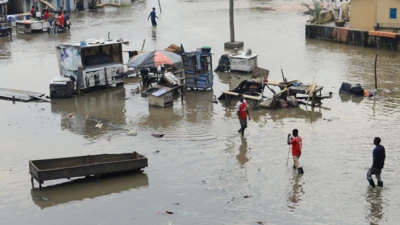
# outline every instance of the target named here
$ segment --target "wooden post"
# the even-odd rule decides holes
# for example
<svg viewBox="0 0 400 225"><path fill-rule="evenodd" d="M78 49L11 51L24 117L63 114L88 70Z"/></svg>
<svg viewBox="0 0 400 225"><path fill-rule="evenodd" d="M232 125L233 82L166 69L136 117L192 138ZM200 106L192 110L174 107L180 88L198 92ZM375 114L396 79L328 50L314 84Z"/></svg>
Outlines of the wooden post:
<svg viewBox="0 0 400 225"><path fill-rule="evenodd" d="M234 23L234 0L229 0L229 8L230 24L230 42L235 42L235 38Z"/></svg>
<svg viewBox="0 0 400 225"><path fill-rule="evenodd" d="M143 51L145 45L146 39L144 39L142 46L141 51Z"/></svg>
<svg viewBox="0 0 400 225"><path fill-rule="evenodd" d="M312 96L312 107L314 107L316 102L316 93L317 92L313 91Z"/></svg>
<svg viewBox="0 0 400 225"><path fill-rule="evenodd" d="M159 7L160 9L160 14L162 11L160 1L161 0L158 0Z"/></svg>
<svg viewBox="0 0 400 225"><path fill-rule="evenodd" d="M377 66L377 59L378 55L376 53L375 62L374 70L375 80L375 89L377 89L377 72L376 74Z"/></svg>
<svg viewBox="0 0 400 225"><path fill-rule="evenodd" d="M181 99L183 105L183 97L184 91L184 87L182 84L181 89Z"/></svg>
<svg viewBox="0 0 400 225"><path fill-rule="evenodd" d="M107 73L107 70L105 66L104 69L106 82L106 86L108 89L109 85Z"/></svg>
<svg viewBox="0 0 400 225"><path fill-rule="evenodd" d="M284 73L282 67L281 70L283 81L284 82L286 83L287 81L285 77L284 78Z"/></svg>
<svg viewBox="0 0 400 225"><path fill-rule="evenodd" d="M81 93L81 88L83 75L82 72L82 67L78 67L77 83L76 86L76 92L79 96Z"/></svg>

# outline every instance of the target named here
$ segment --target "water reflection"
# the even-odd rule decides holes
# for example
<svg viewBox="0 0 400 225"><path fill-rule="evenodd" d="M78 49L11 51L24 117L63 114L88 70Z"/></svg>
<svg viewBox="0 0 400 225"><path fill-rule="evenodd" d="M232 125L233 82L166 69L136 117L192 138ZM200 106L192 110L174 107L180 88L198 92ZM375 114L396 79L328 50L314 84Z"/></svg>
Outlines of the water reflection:
<svg viewBox="0 0 400 225"><path fill-rule="evenodd" d="M105 175L98 181L94 177L78 179L72 181L59 184L52 186L43 187L41 192L36 189L31 189L31 193L33 202L42 209L74 201L81 201L88 198L95 198L115 193L118 193L143 187L149 187L148 175L140 172L129 173L125 173L114 175Z"/></svg>
<svg viewBox="0 0 400 225"><path fill-rule="evenodd" d="M293 185L291 190L288 193L288 208L291 210L289 211L294 211L299 204L304 194L305 193L303 189L301 180L302 176L297 174L296 170L293 174L293 179L292 179L290 184Z"/></svg>
<svg viewBox="0 0 400 225"><path fill-rule="evenodd" d="M160 107L148 106L149 114L150 115L145 115L141 118L139 122L140 126L150 127L154 129L163 128L167 128L171 126L174 126L174 124L178 123L183 119L183 115L180 113L175 111L174 107L169 106L169 107L162 108Z"/></svg>
<svg viewBox="0 0 400 225"><path fill-rule="evenodd" d="M246 155L248 151L247 139L245 137L241 136L241 145L239 147L239 154L235 157L237 157L237 159L241 165L242 169L244 167L244 163L245 165L249 160L249 159Z"/></svg>
<svg viewBox="0 0 400 225"><path fill-rule="evenodd" d="M0 60L6 59L10 59L11 57L11 52L8 44L4 39L4 43L0 38Z"/></svg>
<svg viewBox="0 0 400 225"><path fill-rule="evenodd" d="M280 121L286 118L290 118L303 119L308 123L313 123L317 121L322 118L322 109L317 107L313 108L309 107L307 109L300 107L296 107L298 108L287 108L274 110L270 110L267 112L271 115L271 120L274 122Z"/></svg>
<svg viewBox="0 0 400 225"><path fill-rule="evenodd" d="M61 128L66 129L78 134L83 135L87 138L92 138L106 132L106 130L115 129L123 129L126 124L125 117L126 119L125 110L125 98L126 94L124 88L113 88L105 90L92 92L82 96L78 96L68 99L52 99L51 106L52 113L61 114ZM102 127L96 127L97 123L102 123Z"/></svg>
<svg viewBox="0 0 400 225"><path fill-rule="evenodd" d="M156 27L152 27L151 30L151 36L153 41L157 41L157 28Z"/></svg>
<svg viewBox="0 0 400 225"><path fill-rule="evenodd" d="M195 123L200 121L202 122L211 121L213 112L214 105L211 101L213 97L214 93L213 91L186 91L185 94L185 100L187 113L186 115L188 122Z"/></svg>
<svg viewBox="0 0 400 225"><path fill-rule="evenodd" d="M375 188L377 189L368 188L366 195L366 200L369 205L367 208L366 217L367 221L372 225L379 224L380 220L382 219L384 215L383 206L384 203L382 199L382 188Z"/></svg>
<svg viewBox="0 0 400 225"><path fill-rule="evenodd" d="M362 96L356 96L348 94L339 94L340 100L343 102L348 102L350 101L354 103L359 104L364 100L364 97Z"/></svg>

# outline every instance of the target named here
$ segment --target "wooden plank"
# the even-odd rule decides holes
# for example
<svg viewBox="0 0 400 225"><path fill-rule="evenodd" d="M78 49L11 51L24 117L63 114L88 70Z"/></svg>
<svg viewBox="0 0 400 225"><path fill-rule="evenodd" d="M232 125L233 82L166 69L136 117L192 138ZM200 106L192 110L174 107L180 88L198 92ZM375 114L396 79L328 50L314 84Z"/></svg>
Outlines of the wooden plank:
<svg viewBox="0 0 400 225"><path fill-rule="evenodd" d="M243 97L246 99L258 100L258 101L262 99L262 97L261 96L257 96L245 95L244 93ZM222 93L229 95L237 96L240 94L238 93L229 91L225 91Z"/></svg>
<svg viewBox="0 0 400 225"><path fill-rule="evenodd" d="M43 96L44 96L44 94L35 92L19 90L12 89L8 89L0 88L0 98L13 99L15 100L26 101L32 100L32 96L39 98Z"/></svg>

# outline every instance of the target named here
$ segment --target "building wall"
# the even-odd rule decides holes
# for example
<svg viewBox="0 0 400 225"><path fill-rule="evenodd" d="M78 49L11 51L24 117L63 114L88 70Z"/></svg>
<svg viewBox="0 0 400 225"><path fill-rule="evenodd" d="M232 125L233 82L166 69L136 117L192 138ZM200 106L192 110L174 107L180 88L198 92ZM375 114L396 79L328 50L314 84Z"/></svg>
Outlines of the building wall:
<svg viewBox="0 0 400 225"><path fill-rule="evenodd" d="M22 0L9 0L8 5L8 14L12 14L23 13L24 11L24 1Z"/></svg>
<svg viewBox="0 0 400 225"><path fill-rule="evenodd" d="M375 26L375 11L376 5L375 7L376 0L353 0L351 1L350 16L350 26L352 29L369 30L373 30L373 26ZM377 0L381 2L387 0Z"/></svg>
<svg viewBox="0 0 400 225"><path fill-rule="evenodd" d="M123 5L131 5L132 3L132 1L130 0L120 0L122 6Z"/></svg>
<svg viewBox="0 0 400 225"><path fill-rule="evenodd" d="M379 23L400 23L399 15L400 13L400 0L378 0L377 15L378 24ZM389 18L390 12L390 8L397 8L397 19L391 19Z"/></svg>

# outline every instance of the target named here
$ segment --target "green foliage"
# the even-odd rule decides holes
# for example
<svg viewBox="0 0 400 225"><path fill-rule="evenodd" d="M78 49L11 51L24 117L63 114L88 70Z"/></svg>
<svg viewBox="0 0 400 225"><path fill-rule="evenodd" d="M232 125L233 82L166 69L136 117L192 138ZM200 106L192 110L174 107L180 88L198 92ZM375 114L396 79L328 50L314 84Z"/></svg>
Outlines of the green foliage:
<svg viewBox="0 0 400 225"><path fill-rule="evenodd" d="M319 1L315 0L313 0L312 8L309 4L305 3L302 3L302 5L308 8L309 12L311 12L312 15L315 22L318 23L319 17L322 10L323 9Z"/></svg>

